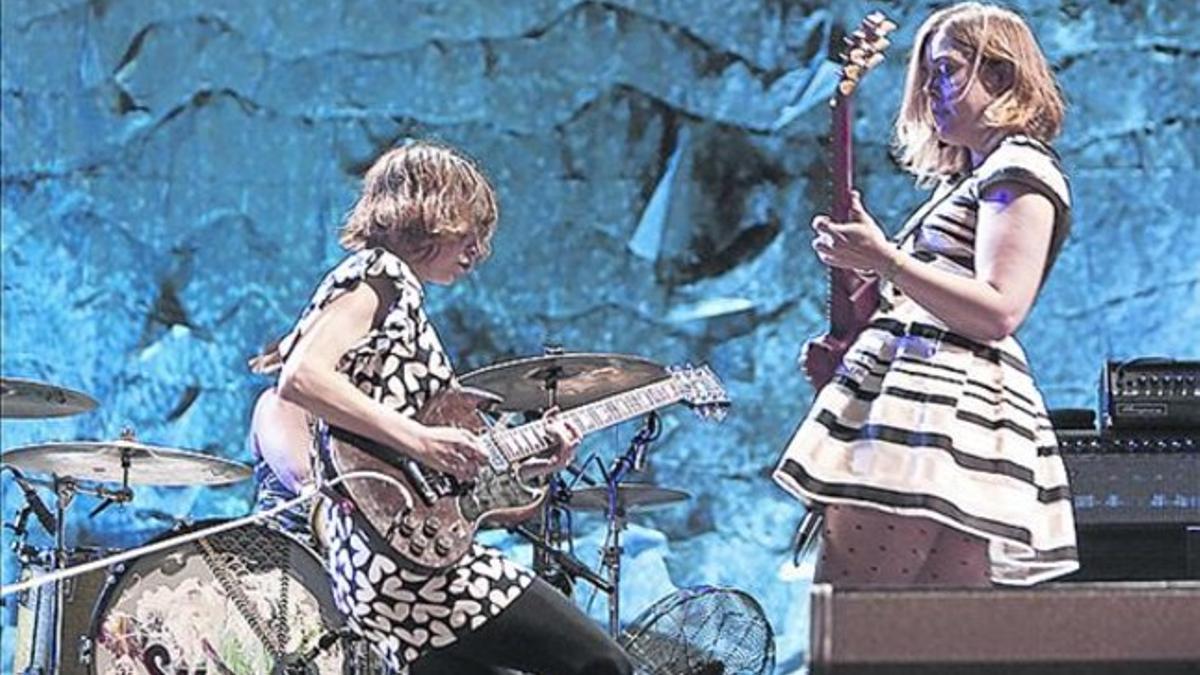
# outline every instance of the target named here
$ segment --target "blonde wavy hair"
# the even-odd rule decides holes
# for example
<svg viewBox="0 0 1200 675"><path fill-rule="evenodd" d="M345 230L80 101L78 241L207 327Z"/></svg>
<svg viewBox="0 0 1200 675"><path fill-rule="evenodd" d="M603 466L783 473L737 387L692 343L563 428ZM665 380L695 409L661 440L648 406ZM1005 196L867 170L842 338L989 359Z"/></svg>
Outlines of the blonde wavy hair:
<svg viewBox="0 0 1200 675"><path fill-rule="evenodd" d="M423 258L434 254L439 244L474 234L479 250L478 260L490 253L490 242L499 218L499 211L495 190L477 163L464 153L447 145L427 140L414 140L390 150L377 159L364 176L361 193L348 215L339 237L342 246L350 250L381 246L403 257Z"/></svg>
<svg viewBox="0 0 1200 675"><path fill-rule="evenodd" d="M1048 144L1060 132L1065 108L1062 92L1032 31L1018 14L1005 8L973 2L963 2L940 10L931 15L918 30L908 65L902 104L895 124L893 145L896 157L904 168L917 176L919 184L927 185L970 168L968 149L948 145L938 140L927 87L931 73L926 57L929 42L939 30L944 30L972 63L963 91L978 77L981 68L998 68L1007 64L1012 74L1011 87L999 94L984 111L982 123L988 127L1026 134Z"/></svg>

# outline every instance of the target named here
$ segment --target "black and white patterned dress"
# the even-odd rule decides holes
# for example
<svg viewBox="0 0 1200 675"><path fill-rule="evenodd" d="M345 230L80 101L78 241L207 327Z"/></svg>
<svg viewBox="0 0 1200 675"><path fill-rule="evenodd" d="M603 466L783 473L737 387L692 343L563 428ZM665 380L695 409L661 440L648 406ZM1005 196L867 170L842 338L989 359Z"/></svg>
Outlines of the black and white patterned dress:
<svg viewBox="0 0 1200 675"><path fill-rule="evenodd" d="M496 616L513 602L532 581L532 574L494 550L478 544L457 564L430 576L403 569L382 537L358 514L344 504L326 508L328 563L334 599L352 629L367 639L394 670L401 672L427 650L445 647ZM284 359L325 306L364 282L370 284L387 305L383 318L344 355L338 366L362 392L407 416L414 416L432 396L455 381L453 370L437 334L423 310L423 287L410 268L398 257L378 247L350 255L325 276L293 332L279 346ZM325 434L318 434L318 463L326 477L332 476L332 463L323 459Z"/></svg>
<svg viewBox="0 0 1200 675"><path fill-rule="evenodd" d="M1011 336L987 344L951 332L942 321L893 287L884 286L882 307L848 352L834 380L821 391L774 472L775 482L804 502L861 505L896 514L927 517L988 539L993 582L1028 586L1078 569L1073 511L1067 476L1043 401L1019 343ZM1044 195L1054 204L1056 215L1047 271L1054 260L1069 229L1070 199L1068 184L1054 153L1036 140L1017 135L1007 139L972 172L942 185L901 231L902 251L919 261L962 276L974 277L975 231L982 194L999 182L1016 181Z"/></svg>

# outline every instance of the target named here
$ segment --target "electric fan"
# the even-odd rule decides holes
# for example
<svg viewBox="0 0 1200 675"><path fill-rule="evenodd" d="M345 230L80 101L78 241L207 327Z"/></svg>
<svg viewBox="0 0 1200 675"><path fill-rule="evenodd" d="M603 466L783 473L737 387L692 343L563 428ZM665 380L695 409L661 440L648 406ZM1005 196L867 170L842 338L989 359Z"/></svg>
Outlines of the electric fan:
<svg viewBox="0 0 1200 675"><path fill-rule="evenodd" d="M679 590L657 601L642 613L622 634L620 642L632 658L637 675L770 675L774 666L774 634L760 605L749 595L737 589L703 586Z"/></svg>

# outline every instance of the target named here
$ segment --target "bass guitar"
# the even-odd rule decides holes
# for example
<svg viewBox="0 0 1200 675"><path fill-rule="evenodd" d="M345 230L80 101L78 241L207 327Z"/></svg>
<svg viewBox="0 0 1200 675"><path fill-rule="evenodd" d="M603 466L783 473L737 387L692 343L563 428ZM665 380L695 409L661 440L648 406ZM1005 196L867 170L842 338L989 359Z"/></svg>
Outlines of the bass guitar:
<svg viewBox="0 0 1200 675"><path fill-rule="evenodd" d="M846 50L841 55L841 77L831 103L832 117L831 148L832 198L831 218L837 223L849 220L853 180L853 97L862 77L884 59L883 52L890 44L886 36L897 27L881 13L875 12L866 17L856 31L845 38ZM802 357L802 367L809 380L818 391L832 379L850 345L868 324L879 303L878 281L853 270L830 267L829 272L828 312L829 326L826 333L809 341Z"/></svg>

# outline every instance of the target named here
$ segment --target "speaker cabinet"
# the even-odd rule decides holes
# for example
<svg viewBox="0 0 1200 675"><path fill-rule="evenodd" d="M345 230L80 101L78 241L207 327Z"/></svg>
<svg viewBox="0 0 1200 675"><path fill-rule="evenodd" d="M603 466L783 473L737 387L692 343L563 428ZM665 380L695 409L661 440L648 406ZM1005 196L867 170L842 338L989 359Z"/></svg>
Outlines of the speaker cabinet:
<svg viewBox="0 0 1200 675"><path fill-rule="evenodd" d="M824 583L812 587L810 674L815 675L872 675L978 673L1013 675L1028 674L1118 674L1200 673L1200 581L1049 584L1032 588L904 590L836 589Z"/></svg>

